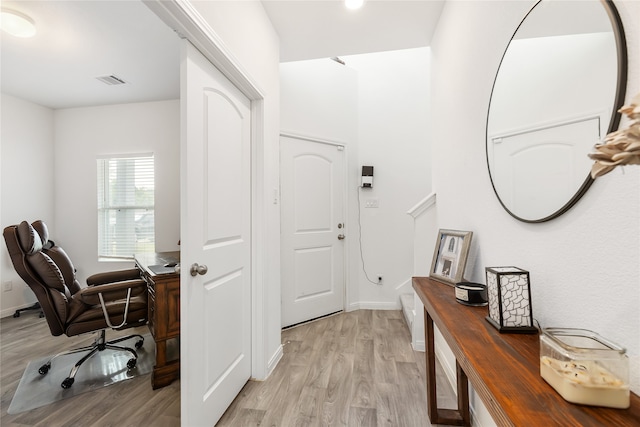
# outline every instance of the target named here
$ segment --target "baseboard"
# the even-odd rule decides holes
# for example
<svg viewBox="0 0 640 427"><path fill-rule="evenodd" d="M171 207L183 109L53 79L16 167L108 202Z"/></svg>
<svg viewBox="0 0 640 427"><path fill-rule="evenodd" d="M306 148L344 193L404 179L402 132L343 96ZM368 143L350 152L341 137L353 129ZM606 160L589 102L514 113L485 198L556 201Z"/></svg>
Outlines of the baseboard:
<svg viewBox="0 0 640 427"><path fill-rule="evenodd" d="M33 302L27 303L22 305L10 308L7 308L0 311L0 318L3 318L13 316L16 311L20 309L23 309L28 308L32 306L37 302L35 301ZM34 312L25 312L27 313L23 313L20 315L29 315L29 313L33 315L38 315Z"/></svg>
<svg viewBox="0 0 640 427"><path fill-rule="evenodd" d="M412 343L413 350L415 351L422 352L426 352L425 340L418 340L414 343Z"/></svg>
<svg viewBox="0 0 640 427"><path fill-rule="evenodd" d="M11 316L15 313L16 309L17 308L12 308L10 309L4 309L0 311L0 318L5 318Z"/></svg>
<svg viewBox="0 0 640 427"><path fill-rule="evenodd" d="M358 302L349 304L347 311L354 311L363 309L374 310L400 310L401 306L399 300L395 302Z"/></svg>
<svg viewBox="0 0 640 427"><path fill-rule="evenodd" d="M280 345L269 360L267 366L267 370L265 378L257 378L253 375L250 379L253 381L264 381L268 379L282 358L283 356L283 347L284 346Z"/></svg>
<svg viewBox="0 0 640 427"><path fill-rule="evenodd" d="M280 361L282 359L283 355L283 345L281 344L277 349L276 351L270 359L268 363L267 370L267 378L269 377Z"/></svg>

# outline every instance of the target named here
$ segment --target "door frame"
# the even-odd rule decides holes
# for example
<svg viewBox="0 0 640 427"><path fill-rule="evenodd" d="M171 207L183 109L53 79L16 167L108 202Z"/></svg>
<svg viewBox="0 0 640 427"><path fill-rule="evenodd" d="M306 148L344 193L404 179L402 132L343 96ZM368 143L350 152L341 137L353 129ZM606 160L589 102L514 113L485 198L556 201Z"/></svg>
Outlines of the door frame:
<svg viewBox="0 0 640 427"><path fill-rule="evenodd" d="M243 68L233 56L222 40L194 7L191 3L180 0L142 0L145 5L182 38L186 38L228 79L251 101L251 261L251 311L252 315L251 326L251 378L259 380L266 379L279 360L268 362L266 354L266 342L267 332L264 325L268 324L266 304L266 283L264 279L265 251L265 227L261 219L266 215L265 190L264 180L258 178L264 176L265 163L264 142L265 115L264 108L264 93L255 81ZM181 313L182 318L186 317L189 313Z"/></svg>
<svg viewBox="0 0 640 427"><path fill-rule="evenodd" d="M343 276L344 280L343 293L343 312L347 312L349 307L348 300L349 292L348 294L349 274L348 267L350 248L350 242L349 235L351 234L350 229L353 225L348 223L348 215L349 211L348 206L349 196L348 198L349 166L349 155L348 144L342 141L330 140L286 130L281 130L278 137L287 137L322 144L336 146L334 147L342 146L344 153L344 169L343 174L344 178L343 187L343 198L342 205L345 228L345 232L347 236L344 247L343 256ZM282 220L282 204L280 204L280 223ZM281 168L278 173L280 183L281 181ZM281 150L279 147L279 157ZM280 267L282 272L282 263Z"/></svg>

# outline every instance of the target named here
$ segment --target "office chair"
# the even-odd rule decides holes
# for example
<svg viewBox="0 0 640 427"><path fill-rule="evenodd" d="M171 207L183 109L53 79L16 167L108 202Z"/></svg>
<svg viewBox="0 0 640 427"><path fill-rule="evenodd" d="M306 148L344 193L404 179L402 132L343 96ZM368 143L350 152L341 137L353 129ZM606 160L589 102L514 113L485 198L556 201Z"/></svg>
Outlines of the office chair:
<svg viewBox="0 0 640 427"><path fill-rule="evenodd" d="M134 346L138 349L143 346L143 337L139 334L122 337L112 341L106 341L104 331L108 328L119 330L142 325L147 322L147 291L146 284L140 277L138 270L134 269L96 274L87 278L87 286L82 287L76 279L75 268L65 251L50 240L46 223L37 220L32 224L24 221L19 224L6 227L3 234L14 268L35 294L45 316L52 335L57 336L64 334L70 337L90 332L97 332L97 337L92 345L60 353L54 356L38 369L41 375L46 375L51 367L52 361L58 356L83 352L88 352L75 365L68 376L61 384L62 388L66 389L72 386L76 374L81 365L97 352L107 349L127 352L132 356L127 363L127 369L133 369L136 365L138 355L134 349L113 344L133 338L138 338Z"/></svg>

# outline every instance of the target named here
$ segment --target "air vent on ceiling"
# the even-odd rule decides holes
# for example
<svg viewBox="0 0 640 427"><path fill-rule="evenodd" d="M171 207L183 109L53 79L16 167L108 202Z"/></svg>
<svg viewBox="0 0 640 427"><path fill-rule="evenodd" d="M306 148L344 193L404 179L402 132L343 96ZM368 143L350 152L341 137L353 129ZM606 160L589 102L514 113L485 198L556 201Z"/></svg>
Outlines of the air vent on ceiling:
<svg viewBox="0 0 640 427"><path fill-rule="evenodd" d="M109 85L118 85L127 84L127 82L121 78L117 76L112 74L112 75L99 76L95 78L102 82Z"/></svg>

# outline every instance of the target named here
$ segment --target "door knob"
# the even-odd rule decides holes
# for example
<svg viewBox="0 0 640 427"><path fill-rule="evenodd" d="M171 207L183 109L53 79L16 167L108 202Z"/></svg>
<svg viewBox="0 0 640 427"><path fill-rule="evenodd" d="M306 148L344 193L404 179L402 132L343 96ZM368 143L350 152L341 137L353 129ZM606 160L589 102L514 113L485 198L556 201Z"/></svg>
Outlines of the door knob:
<svg viewBox="0 0 640 427"><path fill-rule="evenodd" d="M196 276L197 274L204 275L207 273L208 269L209 268L205 265L200 265L196 263L193 263L190 269L190 273L192 276Z"/></svg>
<svg viewBox="0 0 640 427"><path fill-rule="evenodd" d="M343 240L345 239L345 235L344 234L340 234L337 236L338 240Z"/></svg>

